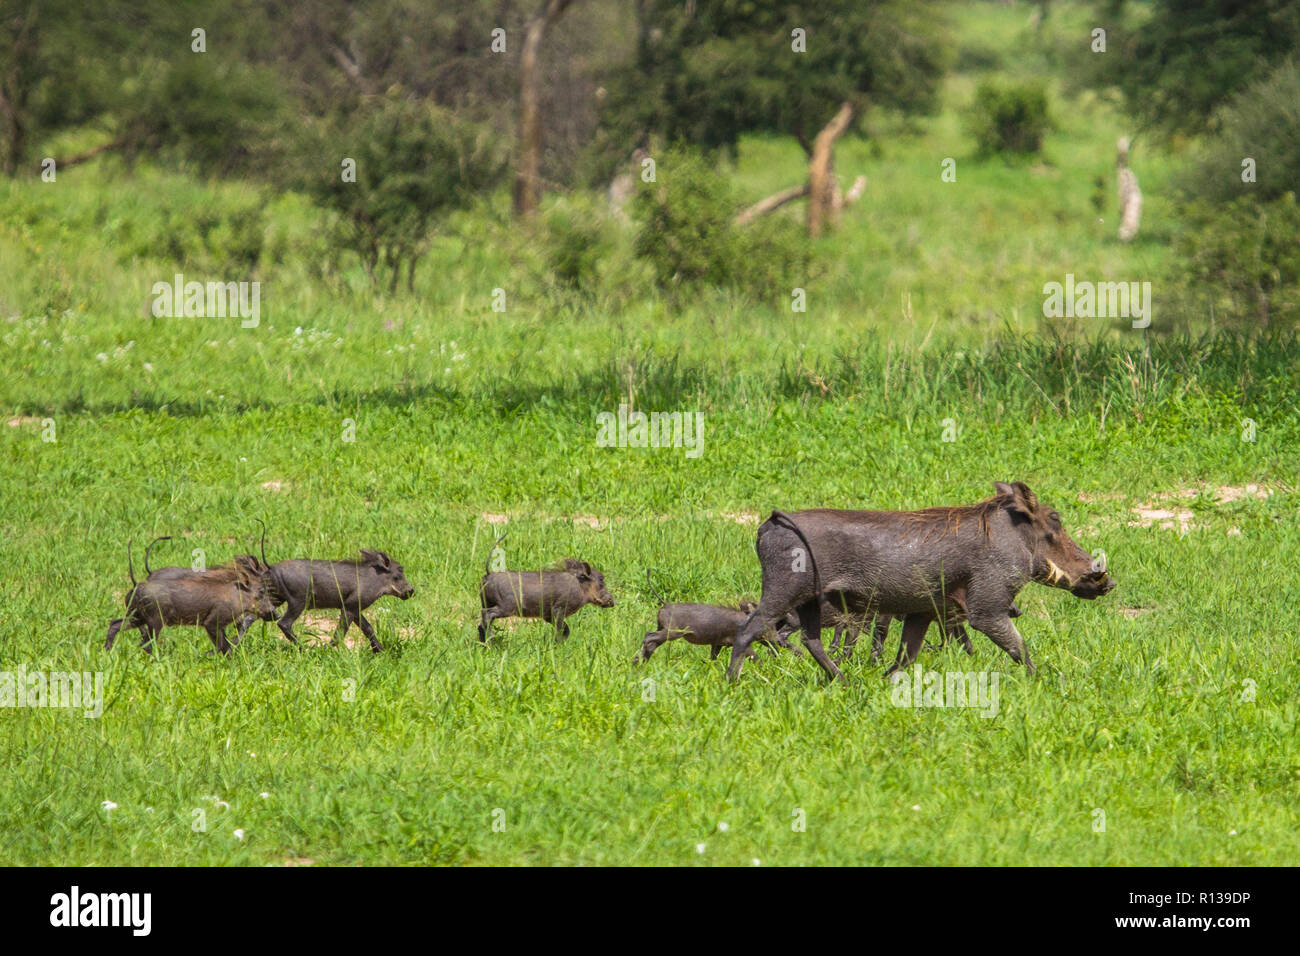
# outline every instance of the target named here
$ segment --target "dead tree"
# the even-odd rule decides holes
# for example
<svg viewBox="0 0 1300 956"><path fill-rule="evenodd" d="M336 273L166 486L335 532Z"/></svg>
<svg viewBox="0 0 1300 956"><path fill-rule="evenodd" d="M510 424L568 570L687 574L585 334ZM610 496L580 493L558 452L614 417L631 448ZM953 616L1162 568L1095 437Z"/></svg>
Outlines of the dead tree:
<svg viewBox="0 0 1300 956"><path fill-rule="evenodd" d="M808 197L807 226L810 237L816 238L838 221L840 210L858 199L866 187L866 177L858 176L848 194L841 192L834 170L833 148L836 141L847 129L853 117L853 107L846 101L810 144L800 133L797 137L809 156L809 175L807 183L785 189L764 199L740 212L734 219L735 225L746 225L758 217L771 212L796 199Z"/></svg>
<svg viewBox="0 0 1300 956"><path fill-rule="evenodd" d="M1135 175L1128 166L1129 140L1121 137L1117 144L1118 190L1119 195L1120 221L1118 232L1119 240L1126 242L1131 241L1139 231L1142 202L1142 195Z"/></svg>
<svg viewBox="0 0 1300 956"><path fill-rule="evenodd" d="M833 149L835 142L847 128L853 117L853 107L846 101L833 118L818 134L813 145L813 151L809 164L809 197L807 215L808 234L812 238L818 238L828 225L834 225L838 218L838 211L842 203L837 201L837 185L835 180L833 164Z"/></svg>
<svg viewBox="0 0 1300 956"><path fill-rule="evenodd" d="M792 201L809 195L810 187L808 182L782 191L766 198L744 210L735 217L734 224L739 226L748 224L758 217L771 212Z"/></svg>
<svg viewBox="0 0 1300 956"><path fill-rule="evenodd" d="M607 192L610 210L616 219L624 223L630 222L627 212L627 206L635 193L636 187L636 178L649 154L644 148L638 147L632 154L628 167L619 172L610 183Z"/></svg>

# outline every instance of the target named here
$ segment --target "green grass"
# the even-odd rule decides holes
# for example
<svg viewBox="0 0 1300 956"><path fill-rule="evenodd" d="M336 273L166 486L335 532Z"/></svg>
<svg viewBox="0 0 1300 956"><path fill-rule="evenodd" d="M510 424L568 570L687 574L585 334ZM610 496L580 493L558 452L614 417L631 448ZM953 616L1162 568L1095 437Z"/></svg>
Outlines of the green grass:
<svg viewBox="0 0 1300 956"><path fill-rule="evenodd" d="M1059 122L1041 166L976 161L960 115L978 77L955 74L939 115L916 124L876 117L874 142L846 140L836 161L842 176L869 175L869 192L824 243L807 315L717 296L674 311L652 294L556 308L529 282L529 236L505 228L500 196L434 243L413 296L371 296L352 268L318 277L315 217L300 199L143 168L130 178L107 163L67 172L55 183L0 183L0 410L0 551L1 669L103 671L105 713L0 708L0 864L562 863L657 864L1291 864L1297 857L1297 604L1300 342L1168 335L1158 308L1151 334L1120 327L1043 328L1041 284L1064 277L1159 279L1168 263L1161 188L1177 159L1145 155L1146 239L1128 248L1113 242L1113 144L1123 125L1102 103L1054 98ZM1091 604L1030 584L1018 624L1041 671L1032 679L977 633L974 659L953 648L923 654L926 669L1001 673L999 712L900 708L863 650L831 687L808 658L762 653L733 687L704 650L673 642L640 669L630 663L658 608L644 570L674 599L723 602L758 593L754 519L775 507L911 507L975 501L1012 478L1027 481L1086 549L1105 549L1119 589ZM385 652L292 646L258 624L230 660L211 658L201 630L168 629L153 660L127 634L106 654L102 635L121 608L127 543L171 533L153 563L188 564L195 548L215 563L252 547L258 517L270 524L269 556L344 557L362 546L384 548L404 564L417 596L371 609ZM180 267L131 248L174 212L264 199L282 255L264 265L263 324L148 317L149 287ZM490 544L504 529L510 566L537 567L576 554L603 569L618 606L582 610L563 645L543 623L506 622L486 646L476 642L477 584ZM595 416L630 398L645 411L704 411L705 451L596 448ZM1050 58L1020 55L1026 8L982 5L959 22L1015 72L1042 73ZM791 143L749 140L735 175L747 200L798 181L801 159ZM1187 530L1142 525L1142 505L1186 512ZM1109 172L1107 223L1095 223L1091 176ZM194 278L227 277L219 260L182 265ZM494 287L512 290L505 315L489 310ZM958 183L939 181L943 157L958 158ZM1272 491L1221 501L1220 487Z"/></svg>

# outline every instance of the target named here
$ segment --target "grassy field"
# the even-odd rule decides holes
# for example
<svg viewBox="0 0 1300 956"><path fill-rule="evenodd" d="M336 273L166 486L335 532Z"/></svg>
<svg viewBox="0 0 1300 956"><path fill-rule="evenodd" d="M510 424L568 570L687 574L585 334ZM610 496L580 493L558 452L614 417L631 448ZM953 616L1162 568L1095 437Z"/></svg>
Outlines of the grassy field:
<svg viewBox="0 0 1300 956"><path fill-rule="evenodd" d="M1128 248L1114 242L1113 147L1123 125L1104 103L1054 90L1059 128L1036 166L976 160L961 118L978 76L954 73L940 115L906 124L880 116L869 139L845 141L836 161L842 175L867 174L869 191L822 247L806 315L718 296L676 311L652 294L556 306L537 286L528 231L505 226L503 195L435 242L411 295L371 295L354 269L319 277L311 255L318 222L301 198L103 162L42 182L0 183L0 464L1 670L103 672L104 713L96 720L69 709L0 708L0 864L1290 864L1300 854L1297 659L1300 341L1174 333L1158 308L1169 256L1161 190L1177 157L1150 153L1138 168L1148 200L1143 239ZM830 687L809 658L761 653L733 686L704 650L673 642L642 668L630 663L658 608L644 571L673 599L726 602L759 591L754 528L772 507L921 507L982 499L996 480L1026 480L1087 550L1104 549L1120 587L1091 604L1031 584L1020 596L1020 629L1040 670L1032 679L977 633L973 659L952 647L923 653L926 670L999 672L999 711L900 708L864 651ZM102 636L126 589L126 543L169 533L153 564L216 563L254 547L257 517L269 523L268 557L340 557L380 547L401 561L418 593L407 603L384 598L369 614L388 650L287 645L272 626L256 625L230 659L211 658L201 630L167 630L152 660L127 635L107 654ZM263 321L152 318L149 288L175 274L231 278L222 262L147 255L169 218L249 202L268 202L274 255L262 267ZM505 622L486 646L476 642L477 582L493 539L506 530L509 566L539 567L573 554L603 569L618 606L582 610L563 645L543 623ZM1065 274L1156 282L1154 328L1043 324L1041 287ZM643 411L704 412L704 451L597 447L595 416L630 400ZM1025 54L1024 9L988 5L954 25L998 54L997 71L1045 71L1050 56ZM800 155L793 143L747 140L734 174L741 194L754 199L798 180ZM1091 205L1094 175L1109 175L1105 211ZM304 630L327 637L332 617L309 616ZM945 156L958 159L958 183L939 181ZM496 287L508 289L507 312L490 311ZM1065 8L1051 28L1067 32L1077 12Z"/></svg>

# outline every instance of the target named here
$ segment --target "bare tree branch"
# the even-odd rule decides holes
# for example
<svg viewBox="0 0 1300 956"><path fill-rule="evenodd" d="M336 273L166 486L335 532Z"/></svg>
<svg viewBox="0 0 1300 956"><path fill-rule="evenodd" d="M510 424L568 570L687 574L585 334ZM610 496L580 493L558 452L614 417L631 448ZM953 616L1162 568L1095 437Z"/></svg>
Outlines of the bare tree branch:
<svg viewBox="0 0 1300 956"><path fill-rule="evenodd" d="M372 85L364 75L358 63L351 57L335 42L328 41L325 46L336 63L355 85L364 93L369 95L374 93Z"/></svg>
<svg viewBox="0 0 1300 956"><path fill-rule="evenodd" d="M758 217L769 213L792 201L805 197L809 194L810 186L807 183L788 188L772 195L745 209L734 218L733 224L737 226L743 226L748 224Z"/></svg>
<svg viewBox="0 0 1300 956"><path fill-rule="evenodd" d="M55 169L62 170L75 166L88 161L104 153L122 148L126 143L126 137L119 137L82 152L60 159L55 160Z"/></svg>

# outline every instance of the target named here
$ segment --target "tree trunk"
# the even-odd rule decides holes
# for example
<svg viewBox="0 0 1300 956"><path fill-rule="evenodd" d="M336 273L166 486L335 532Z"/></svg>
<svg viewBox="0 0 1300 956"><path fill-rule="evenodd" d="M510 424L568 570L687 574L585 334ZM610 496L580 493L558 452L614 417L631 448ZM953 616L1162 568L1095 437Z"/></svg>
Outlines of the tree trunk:
<svg viewBox="0 0 1300 956"><path fill-rule="evenodd" d="M547 30L571 4L574 0L545 0L541 9L528 23L520 57L520 92L519 151L514 188L514 211L517 216L531 217L535 214L540 194L539 172L542 136L540 106L540 50Z"/></svg>
<svg viewBox="0 0 1300 956"><path fill-rule="evenodd" d="M8 142L4 156L3 171L6 176L13 177L16 173L20 157L25 149L25 137L21 119L13 112L6 112L7 124L8 128L6 138Z"/></svg>
<svg viewBox="0 0 1300 956"><path fill-rule="evenodd" d="M0 78L0 115L5 121L5 137L6 144L3 156L3 173L11 177L15 175L26 148L25 110L26 90L23 85L22 68L20 61L20 48L16 42L15 51L9 74Z"/></svg>
<svg viewBox="0 0 1300 956"><path fill-rule="evenodd" d="M834 118L817 134L809 164L809 195L807 224L809 237L818 238L829 225L833 224L837 214L836 187L833 166L833 149L835 142L846 130L853 116L853 109L850 103L844 102Z"/></svg>
<svg viewBox="0 0 1300 956"><path fill-rule="evenodd" d="M30 75L35 72L40 41L37 23L39 5L31 4L22 22L12 21L12 45L6 71L0 78L0 114L5 118L7 147L4 152L3 171L8 177L15 175L24 157L26 146L28 100L31 88L38 78Z"/></svg>
<svg viewBox="0 0 1300 956"><path fill-rule="evenodd" d="M1135 238L1139 230L1142 204L1142 195L1135 175L1128 166L1129 142L1127 138L1121 138L1117 144L1118 187L1120 211L1120 224L1118 230L1118 236L1121 241L1128 242Z"/></svg>

